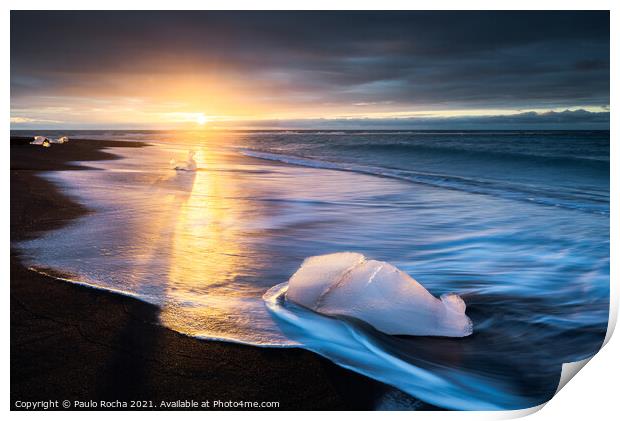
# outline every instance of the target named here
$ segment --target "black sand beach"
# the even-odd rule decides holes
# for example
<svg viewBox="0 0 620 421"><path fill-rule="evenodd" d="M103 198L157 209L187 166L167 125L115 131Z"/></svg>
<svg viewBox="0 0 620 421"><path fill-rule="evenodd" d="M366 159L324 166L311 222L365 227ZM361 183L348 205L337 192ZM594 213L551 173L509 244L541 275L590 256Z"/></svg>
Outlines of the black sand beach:
<svg viewBox="0 0 620 421"><path fill-rule="evenodd" d="M63 282L34 272L21 263L19 254L12 246L11 251L11 409L23 409L24 402L57 401L61 410L63 401L70 400L70 409L75 409L75 401L97 402L97 409L102 409L100 400L119 401L131 406L131 401L145 401L146 409L163 409L160 402L210 401L210 407L193 409L230 409L214 406L217 401L278 402L278 407L265 409L298 410L357 410L374 408L376 398L385 392L387 386L341 368L308 351L296 349L271 349L197 340L157 325L158 310L155 306L124 296ZM12 138L11 146L11 245L47 230L55 229L88 212L86 208L72 201L39 175L40 171L82 169L72 162L115 158L101 149L110 146L141 147L138 143L99 141L77 141L45 148L28 144L28 139Z"/></svg>

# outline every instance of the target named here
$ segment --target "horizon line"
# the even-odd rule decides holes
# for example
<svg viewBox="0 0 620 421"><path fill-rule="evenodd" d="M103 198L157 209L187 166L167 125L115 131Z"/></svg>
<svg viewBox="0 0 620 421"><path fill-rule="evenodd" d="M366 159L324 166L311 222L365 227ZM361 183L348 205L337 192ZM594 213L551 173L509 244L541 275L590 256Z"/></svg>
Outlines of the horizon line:
<svg viewBox="0 0 620 421"><path fill-rule="evenodd" d="M216 128L211 129L205 128L198 128L194 129L186 128L69 128L65 129L61 128L38 128L11 128L10 132L17 131L177 131L200 132L220 132L224 131L231 132L271 132L275 131L282 132L312 132L316 131L331 132L450 132L503 131L610 131L610 128L603 129L597 128L568 128L564 129L554 128L545 128L511 129L507 128L489 129L476 129L468 128L460 129L456 128L450 129L409 129L405 128L393 129L370 128L350 129L316 128L266 128L254 129Z"/></svg>

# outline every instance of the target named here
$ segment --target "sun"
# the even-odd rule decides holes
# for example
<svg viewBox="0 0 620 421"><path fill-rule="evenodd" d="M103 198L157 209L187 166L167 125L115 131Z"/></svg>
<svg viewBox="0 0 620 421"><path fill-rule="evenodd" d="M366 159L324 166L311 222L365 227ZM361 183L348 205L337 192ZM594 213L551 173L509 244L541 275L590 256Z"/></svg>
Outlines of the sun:
<svg viewBox="0 0 620 421"><path fill-rule="evenodd" d="M209 121L207 117L203 114L199 114L196 116L196 120L195 120L197 124L202 125L206 124Z"/></svg>

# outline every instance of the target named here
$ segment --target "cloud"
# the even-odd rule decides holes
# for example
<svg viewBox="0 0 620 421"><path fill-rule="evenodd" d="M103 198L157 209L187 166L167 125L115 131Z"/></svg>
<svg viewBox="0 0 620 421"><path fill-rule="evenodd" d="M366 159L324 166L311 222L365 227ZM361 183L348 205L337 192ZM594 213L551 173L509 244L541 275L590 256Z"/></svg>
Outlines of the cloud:
<svg viewBox="0 0 620 421"><path fill-rule="evenodd" d="M44 119L38 119L26 117L11 117L10 119L10 123L19 125L22 124L31 124L36 123L34 124L47 123L62 123L61 121Z"/></svg>
<svg viewBox="0 0 620 421"><path fill-rule="evenodd" d="M375 130L540 130L609 130L610 118L610 112L591 112L584 110L567 110L559 112L526 112L510 115L474 116L446 117L415 117L379 119L367 118L278 120L248 121L223 123L218 125L223 128L233 128L237 127L275 129L309 129L354 130L364 129Z"/></svg>
<svg viewBox="0 0 620 421"><path fill-rule="evenodd" d="M11 107L40 108L51 97L113 102L131 98L147 101L184 101L186 95L194 96L193 108L203 104L203 108L180 110L214 115L249 114L343 115L348 110L363 108L373 112L428 111L459 109L550 109L584 107L603 107L609 104L609 11L461 12L341 12L107 11L87 12L65 11L11 11ZM225 96L233 97L225 105Z"/></svg>

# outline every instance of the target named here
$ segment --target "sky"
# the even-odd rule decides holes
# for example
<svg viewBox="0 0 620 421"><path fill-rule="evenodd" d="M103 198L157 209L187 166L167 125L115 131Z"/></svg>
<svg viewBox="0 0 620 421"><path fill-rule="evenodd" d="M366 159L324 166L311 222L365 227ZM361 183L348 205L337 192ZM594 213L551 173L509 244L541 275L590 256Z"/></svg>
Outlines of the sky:
<svg viewBox="0 0 620 421"><path fill-rule="evenodd" d="M59 128L64 129L279 128L376 129L609 129L609 15L608 11L462 12L323 12L105 11L82 12L52 11L11 11L11 129Z"/></svg>

